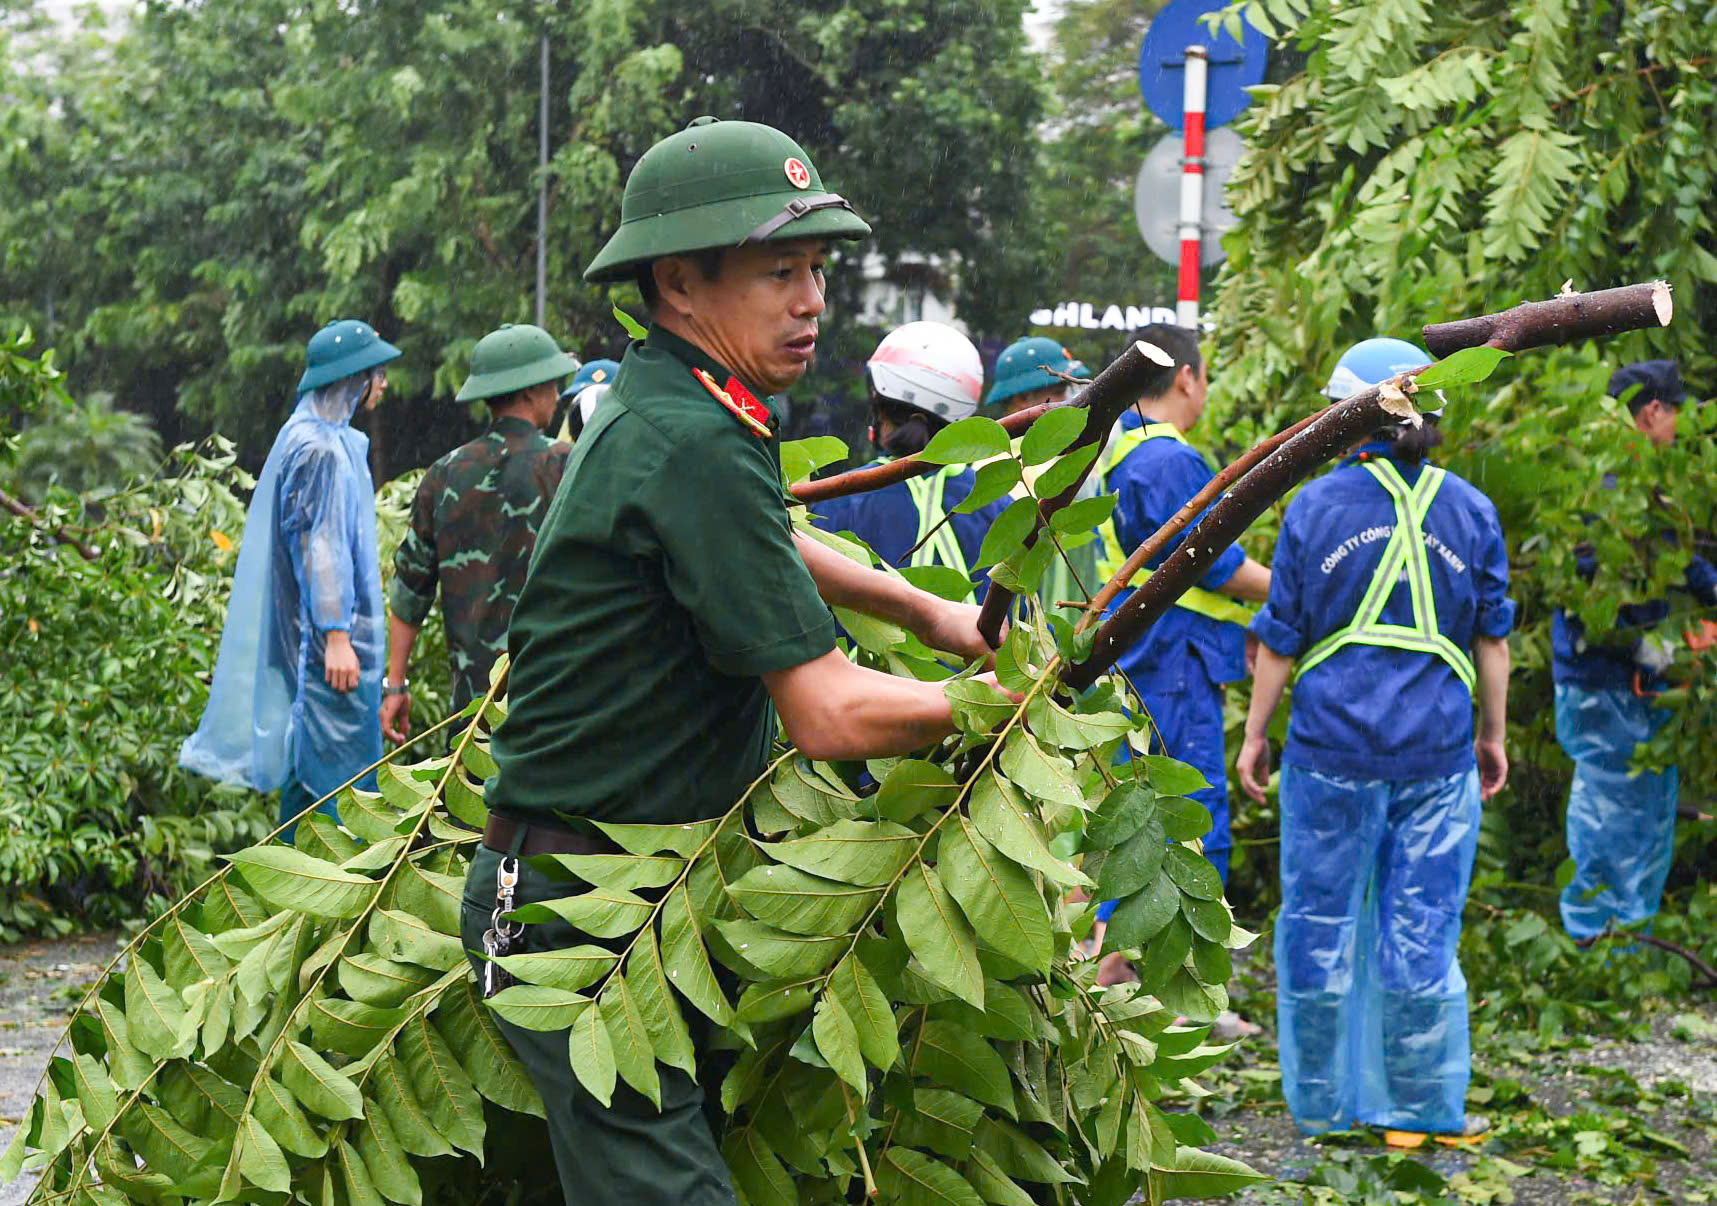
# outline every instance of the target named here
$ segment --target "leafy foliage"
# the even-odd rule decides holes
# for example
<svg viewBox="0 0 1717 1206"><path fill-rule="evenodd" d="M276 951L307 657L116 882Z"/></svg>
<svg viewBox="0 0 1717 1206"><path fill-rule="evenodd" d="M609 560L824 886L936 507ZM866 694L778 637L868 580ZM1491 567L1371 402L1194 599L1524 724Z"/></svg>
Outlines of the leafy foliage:
<svg viewBox="0 0 1717 1206"><path fill-rule="evenodd" d="M38 500L56 485L75 494L120 484L158 469L161 459L161 438L143 415L115 408L110 395L96 393L27 428L19 441L16 476L19 492L27 499Z"/></svg>
<svg viewBox="0 0 1717 1206"><path fill-rule="evenodd" d="M960 312L979 329L1008 329L1029 306L1022 293L1032 146L1021 138L1042 113L1041 84L1020 32L1021 0L900 6L891 0L678 4L644 0L549 8L503 0L461 0L427 15L408 5L300 5L280 0L212 5L138 5L123 31L87 30L60 44L36 36L0 79L10 103L0 119L0 253L9 285L4 314L33 320L60 348L81 389L111 389L170 425L181 411L195 432L214 425L253 458L280 424L309 330L333 316L361 314L406 352L391 370L395 400L372 424L381 476L444 451L410 404L453 394L475 339L501 321L530 318L538 183L549 187L548 328L585 358L619 351L607 287L586 286L579 274L615 225L625 174L649 145L701 113L771 122L796 135L832 184L873 220L885 261L909 253L956 259ZM550 164L537 169L538 55L542 37L550 39ZM836 272L831 328L856 309L860 272ZM934 179L937 188L900 188L898 181Z"/></svg>
<svg viewBox="0 0 1717 1206"><path fill-rule="evenodd" d="M1234 925L1214 872L1191 845L1210 823L1177 797L1197 775L1164 757L1113 763L1122 746L1143 747L1144 716L1114 683L1074 701L1053 694L1070 630L1028 619L1015 627L999 660L1020 704L961 673L946 681L962 731L923 756L852 765L811 762L788 748L724 814L688 825L602 825L617 854L543 857L535 865L568 879L566 896L518 908L518 922L567 921L590 940L561 951L500 958L517 982L482 1002L460 938L462 877L485 816L481 784L494 770L484 733L506 715L498 681L448 755L382 767L380 793L343 792L340 827L317 815L300 824L294 846L254 846L143 932L79 1014L0 1172L43 1164L40 1201L89 1192L212 1200L261 1191L408 1203L509 1194L519 1182L493 1150L542 1106L490 1014L530 1029L571 1029L570 1064L590 1093L606 1101L621 1082L656 1100L659 1064L694 1070L690 1009L715 1026L739 1055L715 1091L730 1119L722 1146L746 1202L844 1201L862 1185L890 1201L1018 1202L1049 1190L1082 1204L1225 1194L1257 1178L1241 1164L1197 1150L1213 1136L1192 1111L1198 1076L1223 1058L1206 1025L1226 1006L1227 950L1253 938ZM1095 962L1076 945L1093 912L1066 894L1101 877L1127 890L1106 940L1111 948L1148 946L1143 982L1099 990ZM899 629L848 624L863 658L904 672L949 675ZM997 555L1023 579L1033 572L1018 537ZM865 560L862 547L820 537Z"/></svg>
<svg viewBox="0 0 1717 1206"><path fill-rule="evenodd" d="M205 873L216 852L254 840L264 832L261 802L251 793L219 789L177 768L177 740L195 727L207 693L243 511L233 491L250 483L226 444L204 450L182 449L171 458L166 475L87 499L56 492L35 521L0 515L0 638L7 651L7 672L0 680L0 929L7 940L48 925L63 932L77 922L110 924L158 893L177 896ZM47 534L63 523L99 554L92 562Z"/></svg>
<svg viewBox="0 0 1717 1206"><path fill-rule="evenodd" d="M1709 30L1701 12L1505 2L1443 7L1398 0L1357 7L1313 0L1232 5L1304 62L1297 74L1266 86L1237 126L1250 147L1230 186L1239 225L1224 241L1232 256L1220 277L1211 424L1238 448L1310 411L1340 352L1360 338L1388 334L1416 339L1421 324L1502 309L1524 299L1661 277L1675 284L1676 319L1670 329L1506 360L1483 386L1451 385L1439 461L1476 484L1497 503L1508 540L1518 616L1510 697L1512 786L1492 807L1478 890L1489 857L1495 882L1549 886L1564 851L1560 823L1570 767L1553 740L1549 624L1557 606L1577 611L1592 638L1630 646L1640 632L1612 632L1622 603L1666 596L1693 552L1710 552L1713 527L1711 421L1688 405L1675 448L1655 450L1634 432L1625 408L1604 397L1609 372L1629 360L1675 355L1696 392L1717 367L1710 315L1717 302L1717 228L1708 205L1717 149L1698 133L1714 119ZM1680 643L1691 601L1684 595L1658 633L1680 649L1663 704L1673 719L1643 753L1646 766L1681 765L1685 796L1717 770L1709 734L1717 705L1703 661ZM1262 912L1274 895L1271 863L1247 865L1245 842L1271 842L1273 819L1250 807L1239 814L1238 893ZM1682 825L1679 885L1710 853L1710 827ZM1589 584L1576 573L1574 547L1587 540L1595 545L1600 571ZM1267 558L1274 525L1267 518L1246 537L1250 551ZM1503 909L1523 903L1507 893L1484 898Z"/></svg>

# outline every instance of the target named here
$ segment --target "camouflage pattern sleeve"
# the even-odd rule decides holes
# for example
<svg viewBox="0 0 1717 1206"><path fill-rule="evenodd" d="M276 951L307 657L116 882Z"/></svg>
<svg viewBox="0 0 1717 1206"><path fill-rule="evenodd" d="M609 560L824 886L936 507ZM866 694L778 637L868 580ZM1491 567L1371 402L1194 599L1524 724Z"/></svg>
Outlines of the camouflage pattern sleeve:
<svg viewBox="0 0 1717 1206"><path fill-rule="evenodd" d="M388 600L390 613L405 623L418 628L425 622L435 602L439 573L435 526L435 499L441 487L438 464L425 474L414 499L410 525L395 554L394 575L389 587Z"/></svg>

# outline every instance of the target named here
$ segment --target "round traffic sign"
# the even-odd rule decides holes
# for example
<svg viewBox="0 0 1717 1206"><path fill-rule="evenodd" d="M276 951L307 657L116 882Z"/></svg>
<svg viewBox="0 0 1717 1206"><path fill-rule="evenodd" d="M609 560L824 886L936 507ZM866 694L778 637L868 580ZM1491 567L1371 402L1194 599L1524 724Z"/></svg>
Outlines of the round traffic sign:
<svg viewBox="0 0 1717 1206"><path fill-rule="evenodd" d="M1164 135L1147 155L1138 174L1135 192L1135 216L1141 235L1151 252L1171 265L1180 263L1179 212L1184 141L1179 133ZM1218 129L1207 133L1201 222L1201 266L1207 269L1223 262L1225 255L1219 237L1236 223L1226 200L1225 187L1244 148L1243 140L1230 129Z"/></svg>
<svg viewBox="0 0 1717 1206"><path fill-rule="evenodd" d="M1228 124L1246 108L1252 98L1244 89L1262 82L1268 58L1268 38L1249 24L1244 27L1244 37L1238 42L1218 25L1213 31L1201 18L1224 7L1223 0L1174 0L1153 19L1142 42L1139 61L1140 87L1147 107L1171 129L1184 129L1183 97L1185 49L1190 45L1203 45L1210 51L1205 125L1208 130Z"/></svg>

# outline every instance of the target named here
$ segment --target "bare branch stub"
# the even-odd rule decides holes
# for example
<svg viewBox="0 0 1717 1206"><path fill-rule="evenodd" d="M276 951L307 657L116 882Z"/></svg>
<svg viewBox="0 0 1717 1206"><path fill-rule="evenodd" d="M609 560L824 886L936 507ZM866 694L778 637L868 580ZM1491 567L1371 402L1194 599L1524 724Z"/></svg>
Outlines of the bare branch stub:
<svg viewBox="0 0 1717 1206"><path fill-rule="evenodd" d="M1173 358L1161 349L1143 341L1134 341L1079 395L1078 402L1090 412L1085 427L1066 453L1104 441L1121 414L1143 395L1163 392L1176 369ZM1001 627L1016 596L992 580L978 620L979 633L994 647L999 647ZM1076 480L1056 497L1040 502L1036 523L1024 546L1032 547L1048 519L1074 499L1095 467L1094 460Z"/></svg>
<svg viewBox="0 0 1717 1206"><path fill-rule="evenodd" d="M1673 315L1672 289L1666 281L1656 281L1588 293L1571 293L1540 302L1526 302L1505 312L1423 327L1426 348L1439 359L1463 348L1487 345L1513 352L1607 336L1627 331L1668 325Z"/></svg>

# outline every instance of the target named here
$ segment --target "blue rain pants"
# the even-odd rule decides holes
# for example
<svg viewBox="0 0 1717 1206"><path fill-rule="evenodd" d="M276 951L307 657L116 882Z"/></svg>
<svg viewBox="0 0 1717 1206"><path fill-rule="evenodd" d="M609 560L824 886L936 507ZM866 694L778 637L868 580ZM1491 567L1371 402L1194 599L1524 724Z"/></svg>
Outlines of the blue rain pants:
<svg viewBox="0 0 1717 1206"><path fill-rule="evenodd" d="M1557 740L1575 764L1566 818L1567 844L1578 869L1561 896L1561 913L1566 930L1578 940L1597 936L1613 921L1625 925L1655 916L1673 859L1679 776L1675 767L1659 773L1629 773L1635 745L1648 741L1669 717L1629 690L1561 684L1554 689Z"/></svg>
<svg viewBox="0 0 1717 1206"><path fill-rule="evenodd" d="M1280 782L1282 903L1273 944L1277 969L1280 1061L1285 1096L1299 1128L1309 1134L1359 1123L1420 1132L1453 1132L1463 1127L1471 1065L1466 982L1457 958L1462 912L1472 873L1481 813L1477 769L1423 780L1361 780L1330 776L1284 762Z"/></svg>

